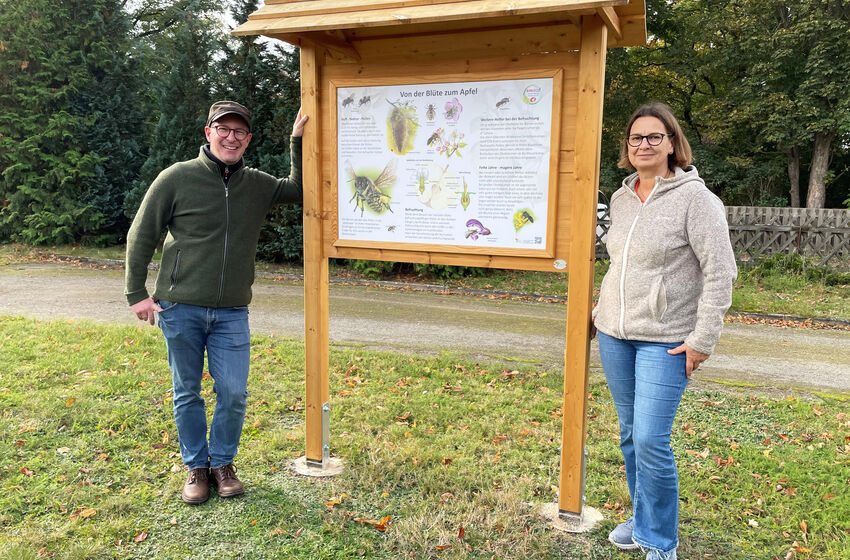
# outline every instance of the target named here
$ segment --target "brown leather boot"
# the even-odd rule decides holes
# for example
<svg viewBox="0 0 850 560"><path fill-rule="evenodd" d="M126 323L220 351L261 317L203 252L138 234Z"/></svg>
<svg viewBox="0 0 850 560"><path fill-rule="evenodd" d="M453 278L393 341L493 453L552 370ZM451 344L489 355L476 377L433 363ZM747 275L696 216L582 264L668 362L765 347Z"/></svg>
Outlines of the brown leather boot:
<svg viewBox="0 0 850 560"><path fill-rule="evenodd" d="M206 502L209 497L209 469L205 468L198 468L190 471L186 482L184 485L181 496L184 502L191 504L200 504Z"/></svg>
<svg viewBox="0 0 850 560"><path fill-rule="evenodd" d="M244 493L244 487L242 482L237 478L235 466L232 463L219 468L212 468L211 473L213 478L212 483L217 486L218 495L222 498L233 497Z"/></svg>

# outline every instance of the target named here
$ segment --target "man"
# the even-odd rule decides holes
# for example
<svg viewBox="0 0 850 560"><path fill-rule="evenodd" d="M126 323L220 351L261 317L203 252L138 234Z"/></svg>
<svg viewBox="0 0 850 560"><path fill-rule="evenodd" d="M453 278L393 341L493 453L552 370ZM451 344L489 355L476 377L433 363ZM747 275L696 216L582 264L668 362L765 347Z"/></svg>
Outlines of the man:
<svg viewBox="0 0 850 560"><path fill-rule="evenodd" d="M173 165L161 172L149 188L128 233L125 294L136 317L153 325L156 313L164 336L173 380L173 406L182 459L190 471L181 496L186 503L199 504L207 501L211 483L222 498L240 495L245 491L233 465L241 434L246 409L250 346L247 306L251 301L256 248L263 220L273 204L301 202L301 136L308 117L297 113L291 137L291 176L281 180L244 165L242 157L251 139L251 113L244 105L231 101L218 101L211 106L204 131L208 144L202 146L197 158ZM205 350L217 400L208 438L205 403L200 394ZM162 236L166 232L161 265L152 297L146 289L147 267Z"/></svg>

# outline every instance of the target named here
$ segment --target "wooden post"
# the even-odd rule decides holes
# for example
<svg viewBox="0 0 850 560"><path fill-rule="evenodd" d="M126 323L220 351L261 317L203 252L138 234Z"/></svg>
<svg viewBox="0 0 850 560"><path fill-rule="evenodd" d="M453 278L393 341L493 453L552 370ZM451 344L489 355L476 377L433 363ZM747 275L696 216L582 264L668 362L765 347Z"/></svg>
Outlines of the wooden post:
<svg viewBox="0 0 850 560"><path fill-rule="evenodd" d="M590 351L590 318L593 292L596 214L599 173L607 35L607 28L599 16L583 16L582 21L580 61L578 79L579 90L578 98L575 148L575 188L572 193L567 324L562 419L561 465L558 508L560 516L581 516L583 504L586 421L586 398Z"/></svg>
<svg viewBox="0 0 850 560"><path fill-rule="evenodd" d="M306 41L301 45L300 62L302 111L311 118L305 129L302 142L304 272L306 412L306 460L308 465L322 466L327 463L329 448L327 423L329 408L329 356L328 259L323 253L323 226L321 176L321 134L322 116L319 112L319 69L321 50L315 45Z"/></svg>

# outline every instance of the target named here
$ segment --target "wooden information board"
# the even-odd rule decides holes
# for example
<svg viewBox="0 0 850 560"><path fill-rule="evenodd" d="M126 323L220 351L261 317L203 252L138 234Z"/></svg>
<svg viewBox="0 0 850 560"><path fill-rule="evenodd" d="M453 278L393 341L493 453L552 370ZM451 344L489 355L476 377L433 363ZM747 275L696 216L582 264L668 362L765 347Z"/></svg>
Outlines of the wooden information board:
<svg viewBox="0 0 850 560"><path fill-rule="evenodd" d="M300 46L302 110L312 117L303 137L306 419L306 462L320 468L328 464L329 447L328 326L328 258L346 258L562 272L570 273L566 332L559 512L562 518L582 517L589 340L606 48L646 44L644 0L526 0L520 3L486 0L269 0L234 35L264 34Z"/></svg>

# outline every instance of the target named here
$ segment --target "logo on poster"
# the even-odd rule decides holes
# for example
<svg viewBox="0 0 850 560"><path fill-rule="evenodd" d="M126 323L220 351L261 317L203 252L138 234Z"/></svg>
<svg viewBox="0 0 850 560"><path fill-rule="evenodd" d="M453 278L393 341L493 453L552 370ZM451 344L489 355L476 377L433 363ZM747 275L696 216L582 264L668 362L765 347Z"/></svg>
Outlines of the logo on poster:
<svg viewBox="0 0 850 560"><path fill-rule="evenodd" d="M542 93L542 88L536 85L530 85L525 88L523 95L523 102L532 105L538 103L541 97Z"/></svg>

